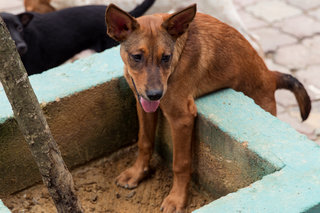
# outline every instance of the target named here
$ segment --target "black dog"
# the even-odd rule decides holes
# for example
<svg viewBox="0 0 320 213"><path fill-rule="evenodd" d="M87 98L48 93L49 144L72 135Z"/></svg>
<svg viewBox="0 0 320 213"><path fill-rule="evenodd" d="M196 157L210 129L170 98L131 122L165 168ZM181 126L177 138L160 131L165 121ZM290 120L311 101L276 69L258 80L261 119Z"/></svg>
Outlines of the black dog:
<svg viewBox="0 0 320 213"><path fill-rule="evenodd" d="M84 6L69 8L45 14L31 13L26 12L18 15L6 13L0 13L12 37L15 42L23 63L29 75L40 73L48 69L52 68L61 64L83 50L90 49L100 52L108 48L118 45L118 43L106 35L105 12L107 6ZM142 4L138 5L130 14L135 17L141 16L151 7L155 0L145 0Z"/></svg>

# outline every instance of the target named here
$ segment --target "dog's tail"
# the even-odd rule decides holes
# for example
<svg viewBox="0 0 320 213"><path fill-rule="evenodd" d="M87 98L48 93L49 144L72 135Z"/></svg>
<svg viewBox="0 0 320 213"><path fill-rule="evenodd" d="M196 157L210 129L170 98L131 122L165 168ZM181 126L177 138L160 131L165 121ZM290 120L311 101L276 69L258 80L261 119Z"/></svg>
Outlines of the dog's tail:
<svg viewBox="0 0 320 213"><path fill-rule="evenodd" d="M143 15L153 4L156 1L154 0L145 0L133 10L129 12L130 15L134 17L138 17Z"/></svg>
<svg viewBox="0 0 320 213"><path fill-rule="evenodd" d="M282 73L275 71L273 71L274 74L276 79L277 89L287 89L294 93L295 96L299 106L300 110L301 117L303 121L307 119L311 110L311 101L309 96L307 92L301 82L299 82L296 78L291 75Z"/></svg>

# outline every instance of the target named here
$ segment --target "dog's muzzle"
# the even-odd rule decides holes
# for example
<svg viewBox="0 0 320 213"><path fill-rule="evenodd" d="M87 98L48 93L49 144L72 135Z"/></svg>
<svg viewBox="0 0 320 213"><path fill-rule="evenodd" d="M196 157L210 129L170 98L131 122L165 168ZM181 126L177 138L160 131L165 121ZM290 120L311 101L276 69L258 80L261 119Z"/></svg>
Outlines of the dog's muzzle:
<svg viewBox="0 0 320 213"><path fill-rule="evenodd" d="M135 90L137 95L137 97L141 106L145 112L150 113L155 112L159 106L160 102L160 100L159 100L162 96L163 91L152 91L148 93L147 91L147 95L150 100L147 100L141 96L140 95L137 90L135 83L132 77L130 76Z"/></svg>

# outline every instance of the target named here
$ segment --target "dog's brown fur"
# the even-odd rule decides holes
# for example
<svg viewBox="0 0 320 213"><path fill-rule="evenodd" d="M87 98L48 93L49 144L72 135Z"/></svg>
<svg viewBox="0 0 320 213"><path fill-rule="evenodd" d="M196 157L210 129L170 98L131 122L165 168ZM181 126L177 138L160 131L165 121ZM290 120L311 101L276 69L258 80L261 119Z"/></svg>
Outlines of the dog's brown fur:
<svg viewBox="0 0 320 213"><path fill-rule="evenodd" d="M284 88L293 91L299 104L303 121L307 118L311 108L310 99L301 83L290 75L269 71L263 61L243 36L233 28L208 15L197 13L195 4L173 15L165 14L158 14L150 16L146 16L135 19L114 5L110 5L106 12L106 20L109 35L121 43L121 56L125 64L124 73L126 79L136 97L140 128L139 133L139 153L135 164L123 172L117 177L117 184L127 188L135 188L144 177L148 169L149 163L153 150L157 117L157 113L146 113L139 102L139 96L149 100L148 91L162 91L162 97L160 103L160 108L170 124L173 141L173 170L174 176L172 189L163 202L161 208L166 212L181 212L185 206L187 199L187 190L191 172L191 139L195 119L197 111L194 99L205 94L224 88L232 88L243 93L252 98L255 102L272 115L276 115L276 104L274 94L277 89ZM165 60L164 56L173 55L169 60Z"/></svg>
<svg viewBox="0 0 320 213"><path fill-rule="evenodd" d="M46 13L55 11L55 8L50 5L51 0L24 0L24 4L26 11L31 12Z"/></svg>

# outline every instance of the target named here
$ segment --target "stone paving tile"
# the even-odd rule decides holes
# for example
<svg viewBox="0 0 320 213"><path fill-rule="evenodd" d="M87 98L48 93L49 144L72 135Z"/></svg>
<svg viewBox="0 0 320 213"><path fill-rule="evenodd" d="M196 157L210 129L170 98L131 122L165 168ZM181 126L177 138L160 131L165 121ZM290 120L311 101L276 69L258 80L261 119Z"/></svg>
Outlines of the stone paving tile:
<svg viewBox="0 0 320 213"><path fill-rule="evenodd" d="M240 10L239 12L238 10L239 15L241 18L246 27L250 30L253 29L267 26L268 24L268 23L260 19L256 18L252 15L244 10Z"/></svg>
<svg viewBox="0 0 320 213"><path fill-rule="evenodd" d="M318 32L319 34L311 38L304 39L303 41L303 45L307 46L306 47L311 49L312 50L311 54L316 54L318 57L320 54L320 31ZM316 64L320 64L320 61L316 62L318 63L314 63Z"/></svg>
<svg viewBox="0 0 320 213"><path fill-rule="evenodd" d="M320 117L320 112L314 111L314 108L312 111L309 116L307 120L303 122L300 122L299 118L300 114L299 110L298 112L298 107L296 107L296 108L288 110L288 115L293 119L287 118L283 118L286 119L287 119L294 123L295 122L297 123L292 125L292 126L298 130L300 132L307 135L309 139L314 140L315 140L319 139L320 127L320 121L319 123Z"/></svg>
<svg viewBox="0 0 320 213"><path fill-rule="evenodd" d="M8 8L12 8L21 6L21 1L19 0L9 0L11 1L5 0L0 0L1 9Z"/></svg>
<svg viewBox="0 0 320 213"><path fill-rule="evenodd" d="M281 120L289 124L299 132L306 135L310 140L316 140L320 141L320 110L320 101L316 102L312 102L312 109L310 114L307 120L303 122L301 122L300 112L298 106L295 106L285 107L285 110L281 111L278 111L277 117Z"/></svg>
<svg viewBox="0 0 320 213"><path fill-rule="evenodd" d="M23 2L23 0L9 0L11 1L5 0L0 0L0 12L8 12L16 14L24 11Z"/></svg>
<svg viewBox="0 0 320 213"><path fill-rule="evenodd" d="M285 46L279 48L274 57L275 62L279 64L284 65L290 68L297 69L302 69L308 66L309 65L316 64L320 64L320 35L318 35L311 38L304 39L301 43L293 45Z"/></svg>
<svg viewBox="0 0 320 213"><path fill-rule="evenodd" d="M303 83L310 94L312 99L315 100L320 100L320 65L312 65L307 68L308 69L301 70L296 73L296 75L301 81ZM320 124L320 119L319 122Z"/></svg>
<svg viewBox="0 0 320 213"><path fill-rule="evenodd" d="M257 2L259 0L233 0L234 4L237 8L239 8L253 4Z"/></svg>
<svg viewBox="0 0 320 213"><path fill-rule="evenodd" d="M287 123L299 132L306 135L309 139L314 140L316 139L315 132L314 134L314 130L311 126L304 122L301 122L300 116L298 113L298 111L294 117L287 112L284 113L279 113L277 116L280 120Z"/></svg>
<svg viewBox="0 0 320 213"><path fill-rule="evenodd" d="M287 107L297 105L297 102L293 93L288 90L280 89L282 90L277 90L275 94L276 102L283 107Z"/></svg>
<svg viewBox="0 0 320 213"><path fill-rule="evenodd" d="M252 30L253 33L259 36L260 40L260 44L261 44L263 49L265 52L274 51L280 46L286 45L289 44L293 44L297 42L297 39L292 36L289 35L281 32L278 29L270 27L264 27L266 28L261 28L254 30Z"/></svg>
<svg viewBox="0 0 320 213"><path fill-rule="evenodd" d="M287 3L298 7L303 9L306 10L318 7L319 5L320 7L320 1L318 0L287 0Z"/></svg>
<svg viewBox="0 0 320 213"><path fill-rule="evenodd" d="M265 58L265 63L267 66L269 70L283 72L281 73L291 74L290 70L287 67L279 65L279 64L274 63L272 59L268 58Z"/></svg>
<svg viewBox="0 0 320 213"><path fill-rule="evenodd" d="M314 127L311 129L315 129L320 128L320 108L319 110L320 105L320 101L314 101L312 104L311 114L309 116L307 120L303 122L311 127ZM301 121L299 108L298 106L292 106L287 110L290 115L291 116L296 118Z"/></svg>
<svg viewBox="0 0 320 213"><path fill-rule="evenodd" d="M285 107L281 106L282 105L277 104L277 115L281 113L285 113L286 111Z"/></svg>
<svg viewBox="0 0 320 213"><path fill-rule="evenodd" d="M250 6L246 8L246 10L252 13L256 16L261 18L266 21L271 22L282 20L282 19L297 15L302 13L302 10L301 10L296 7L291 6L287 4L284 2L277 0L263 0L265 1L260 1L255 4Z"/></svg>
<svg viewBox="0 0 320 213"><path fill-rule="evenodd" d="M320 32L320 22L312 18L305 15L301 15L293 17L281 21L275 24L274 26L281 28L283 31L291 34L294 35L299 38L310 36L318 32Z"/></svg>
<svg viewBox="0 0 320 213"><path fill-rule="evenodd" d="M282 47L278 50L274 56L274 58L275 62L293 69L300 69L305 67L309 64L312 64L316 59L314 58L310 63L310 59L306 60L309 56L311 51L307 49L304 45L300 44L294 44L296 45L291 45Z"/></svg>
<svg viewBox="0 0 320 213"><path fill-rule="evenodd" d="M319 21L320 21L320 6L318 9L312 10L307 13L314 17Z"/></svg>

